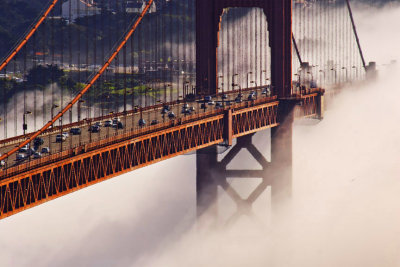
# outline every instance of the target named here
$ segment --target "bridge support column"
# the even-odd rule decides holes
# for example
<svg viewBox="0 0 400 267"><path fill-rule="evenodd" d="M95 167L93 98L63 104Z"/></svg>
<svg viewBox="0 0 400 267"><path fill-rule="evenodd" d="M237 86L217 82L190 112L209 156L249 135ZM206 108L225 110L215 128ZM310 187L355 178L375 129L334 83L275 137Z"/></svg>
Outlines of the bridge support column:
<svg viewBox="0 0 400 267"><path fill-rule="evenodd" d="M317 100L317 118L321 120L323 119L324 115L324 108L325 110L324 103L324 92L320 92L318 95Z"/></svg>
<svg viewBox="0 0 400 267"><path fill-rule="evenodd" d="M221 224L231 225L235 223L241 216L258 217L253 211L253 204L270 185L271 187L271 194L272 212L273 216L279 218L282 208L287 206L288 201L291 197L292 177L292 132L293 112L289 112L286 120L282 122L280 126L272 129L271 134L271 157L272 161L269 163L253 142L253 134L251 134L238 138L235 145L228 151L224 158L218 161L217 154L217 145L197 151L197 174L196 187L197 199L197 214L200 225L205 227L214 226L221 223L218 208L218 188L224 191L232 200L236 206L236 211L225 221ZM247 198L242 198L228 181L228 178L261 178L261 183L251 192ZM249 169L228 169L227 167L242 149L246 149L251 155L251 160L257 162L262 169L252 169L254 165L249 166ZM239 159L246 162L250 159Z"/></svg>
<svg viewBox="0 0 400 267"><path fill-rule="evenodd" d="M274 0L272 1L268 1L269 3L264 10L267 16L271 51L271 83L273 91L279 98L291 96L292 80L292 0Z"/></svg>
<svg viewBox="0 0 400 267"><path fill-rule="evenodd" d="M218 36L222 10L217 7L219 2L215 0L196 0L196 77L197 95L213 95L217 93L217 58Z"/></svg>
<svg viewBox="0 0 400 267"><path fill-rule="evenodd" d="M270 170L271 180L271 193L272 203L279 204L277 208L273 209L275 216L280 214L283 207L287 206L287 202L291 199L292 193L292 130L294 118L294 107L296 103L294 100L282 100L279 107L279 118L280 126L271 129L271 162L272 162Z"/></svg>
<svg viewBox="0 0 400 267"><path fill-rule="evenodd" d="M217 162L217 146L212 146L196 151L196 189L197 211L197 217L201 218L203 214L207 211L211 218L213 219L217 218L218 212L217 208L218 186L218 177L220 173ZM213 220L211 223L215 223Z"/></svg>
<svg viewBox="0 0 400 267"><path fill-rule="evenodd" d="M229 109L225 111L224 118L224 140L227 146L232 146L233 141L232 122L232 109Z"/></svg>

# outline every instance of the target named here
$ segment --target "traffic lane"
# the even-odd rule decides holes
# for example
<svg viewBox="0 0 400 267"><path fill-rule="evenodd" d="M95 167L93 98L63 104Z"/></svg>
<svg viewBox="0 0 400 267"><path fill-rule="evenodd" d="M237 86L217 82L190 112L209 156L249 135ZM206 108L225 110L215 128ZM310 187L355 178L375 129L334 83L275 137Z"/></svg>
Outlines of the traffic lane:
<svg viewBox="0 0 400 267"><path fill-rule="evenodd" d="M124 129L117 129L110 127L104 127L104 121L106 120L101 121L103 125L99 133L91 133L89 130L90 125L85 125L81 127L81 135L74 135L70 134L66 141L62 142L56 142L56 136L62 132L56 132L42 137L44 141L44 144L40 146L39 151L44 147L49 147L51 154L57 153L69 149L92 142L98 141L111 136L123 133L128 130L136 130L141 128L138 124L139 118L143 118L147 121L145 127L150 125L152 120L156 120L160 123L169 120L168 115L166 114L161 114L162 107L127 115L119 118L124 125ZM193 102L187 102L188 105L196 107L194 113L197 114L208 111L211 109L215 109L217 103L225 102L226 105L230 102L235 102L235 99L238 95L238 93L229 93L231 94L226 94L227 98L222 100L222 96L218 98L213 98L214 104L210 105L205 100L200 100ZM187 115L182 113L182 109L185 102L181 102L170 107L177 118L186 116ZM17 153L10 156L7 161L7 166L13 166L25 161L16 161ZM16 145L10 145L0 149L0 153L5 153L11 150ZM249 92L243 93L242 101L248 101ZM265 97L262 93L262 89L253 90L258 93L258 97ZM200 106L205 103L205 109ZM65 128L64 132L70 131ZM32 156L25 160L29 160Z"/></svg>

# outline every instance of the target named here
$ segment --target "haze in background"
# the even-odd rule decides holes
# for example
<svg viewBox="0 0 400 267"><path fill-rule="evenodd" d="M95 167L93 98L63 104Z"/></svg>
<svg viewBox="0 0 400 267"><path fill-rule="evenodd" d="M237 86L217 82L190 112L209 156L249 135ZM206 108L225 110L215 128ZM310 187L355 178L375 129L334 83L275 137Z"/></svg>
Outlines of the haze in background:
<svg viewBox="0 0 400 267"><path fill-rule="evenodd" d="M367 60L376 60L381 70L379 81L355 88L350 88L336 98L325 115L325 119L317 124L304 121L297 122L294 128L294 157L293 201L288 213L270 223L261 224L245 218L231 228L219 228L214 232L199 230L195 225L195 155L179 157L150 166L88 188L0 221L0 255L3 266L294 266L308 267L313 266L399 266L400 234L400 186L398 157L400 150L400 108L398 104L400 96L397 78L400 72L397 68L389 68L381 65L400 58L398 47L400 37L397 32L399 26L400 8L392 7L369 11L360 6L355 9L355 18ZM261 213L257 213L261 221L270 221Z"/></svg>

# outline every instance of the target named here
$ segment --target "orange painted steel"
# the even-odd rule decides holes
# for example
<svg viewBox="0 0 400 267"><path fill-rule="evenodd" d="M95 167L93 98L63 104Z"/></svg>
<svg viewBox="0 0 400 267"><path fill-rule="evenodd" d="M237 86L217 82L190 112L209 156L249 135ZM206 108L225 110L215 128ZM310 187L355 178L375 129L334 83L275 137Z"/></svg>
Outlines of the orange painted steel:
<svg viewBox="0 0 400 267"><path fill-rule="evenodd" d="M318 99L321 95L318 93L313 93L309 94L300 96L300 103L299 101L300 106L296 106L294 113L295 118L315 117L318 116Z"/></svg>
<svg viewBox="0 0 400 267"><path fill-rule="evenodd" d="M226 114L232 115L232 131L238 136L249 134L253 132L277 126L277 113L279 102L274 100L273 102L243 106L233 109L229 112L212 113L208 116L133 138L126 138L111 144L103 145L99 143L88 146L86 152L76 154L50 164L46 164L31 170L14 175L0 181L0 219L7 217L19 212L108 179L151 164L195 150L223 142L225 129Z"/></svg>
<svg viewBox="0 0 400 267"><path fill-rule="evenodd" d="M268 103L258 106L256 106L237 111L232 114L232 124L233 138L235 138L246 135L265 129L278 126L277 116L278 112L278 107L279 101L273 101L275 102Z"/></svg>
<svg viewBox="0 0 400 267"><path fill-rule="evenodd" d="M0 71L8 64L23 47L36 31L38 28L47 17L56 4L57 4L58 0L53 0L43 14L39 18L37 22L27 34L20 42L20 43L16 45L15 49L13 50L12 51L2 63L0 66Z"/></svg>
<svg viewBox="0 0 400 267"><path fill-rule="evenodd" d="M77 95L71 102L50 121L39 130L28 138L28 139L23 142L10 151L1 156L0 155L0 160L3 160L7 158L12 154L16 152L21 148L27 144L31 142L53 124L75 104L91 87L103 73L108 67L120 51L124 46L134 32L146 13L149 9L153 2L153 0L149 0L146 6L130 29L116 49L108 59L101 69L97 73Z"/></svg>

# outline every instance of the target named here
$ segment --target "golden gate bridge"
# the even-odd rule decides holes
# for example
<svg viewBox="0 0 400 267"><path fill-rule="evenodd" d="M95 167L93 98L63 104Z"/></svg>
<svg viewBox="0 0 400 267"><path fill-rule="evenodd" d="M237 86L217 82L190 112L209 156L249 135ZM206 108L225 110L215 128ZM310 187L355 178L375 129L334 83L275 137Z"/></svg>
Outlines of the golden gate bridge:
<svg viewBox="0 0 400 267"><path fill-rule="evenodd" d="M138 168L193 151L197 151L197 197L200 214L216 198L216 186L229 187L219 178L233 175L226 167L242 148L247 149L265 172L251 174L263 178L263 182L247 200L236 200L249 206L266 187L271 186L274 202L290 195L292 151L292 122L297 117L323 118L324 95L348 83L363 80L374 71L374 63L366 64L362 51L349 1L235 0L152 0L140 2L116 0L112 1L54 0L49 2L37 19L2 61L0 96L2 94L0 130L2 137L0 141L0 219ZM253 133L271 128L271 147L272 161L268 162L251 142ZM233 148L220 163L216 157L218 146ZM240 177L249 171L239 169L234 175Z"/></svg>

